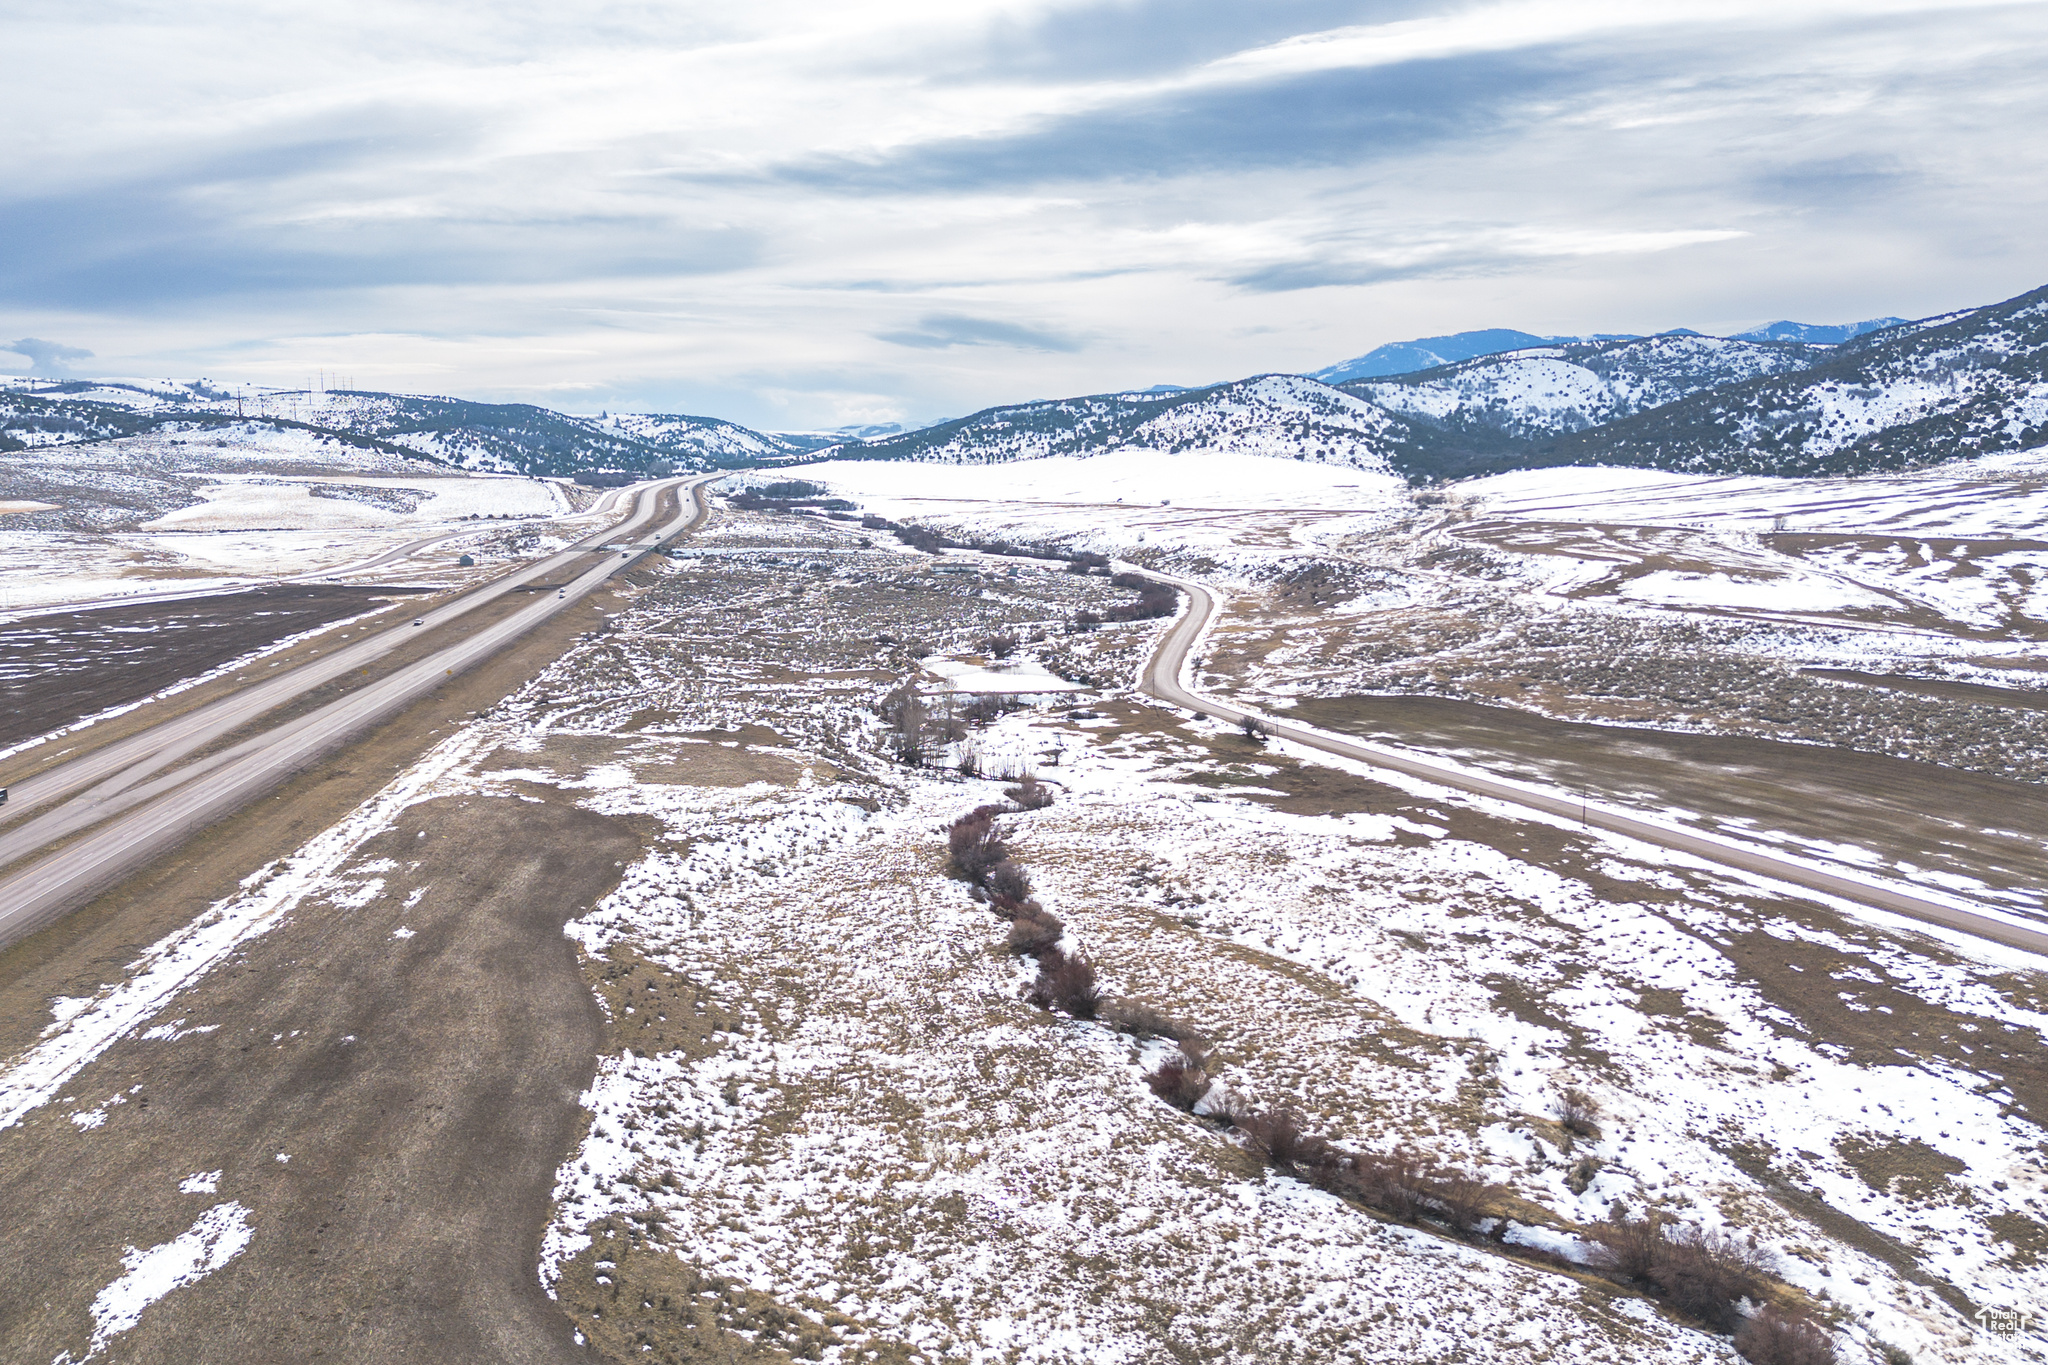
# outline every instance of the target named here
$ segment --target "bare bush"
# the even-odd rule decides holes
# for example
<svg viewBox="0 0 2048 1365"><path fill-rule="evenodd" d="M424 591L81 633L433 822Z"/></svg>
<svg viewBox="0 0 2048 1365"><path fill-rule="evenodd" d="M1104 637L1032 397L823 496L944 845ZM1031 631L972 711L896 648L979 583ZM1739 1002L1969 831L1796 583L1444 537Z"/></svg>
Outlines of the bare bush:
<svg viewBox="0 0 2048 1365"><path fill-rule="evenodd" d="M1007 713L1021 709L1021 703L1013 697L997 694L981 694L975 696L961 706L958 714L960 718L972 724L985 725Z"/></svg>
<svg viewBox="0 0 2048 1365"><path fill-rule="evenodd" d="M991 896L999 896L1021 904L1031 893L1032 888L1028 876L1022 867L1010 859L1004 859L991 866L984 875L983 884Z"/></svg>
<svg viewBox="0 0 2048 1365"><path fill-rule="evenodd" d="M888 741L896 760L914 766L922 765L926 751L925 730L928 719L928 710L914 683L906 681L888 694L878 707L878 713L888 730Z"/></svg>
<svg viewBox="0 0 2048 1365"><path fill-rule="evenodd" d="M1809 1318L1781 1311L1769 1304L1742 1326L1735 1336L1735 1347L1739 1356L1753 1365L1837 1365L1839 1358L1833 1337Z"/></svg>
<svg viewBox="0 0 2048 1365"><path fill-rule="evenodd" d="M1674 1227L1647 1218L1608 1223L1593 1234L1598 1246L1593 1263L1618 1275L1653 1287L1676 1309L1720 1330L1731 1330L1741 1322L1740 1304L1744 1299L1761 1300L1766 1289L1771 1267L1768 1256L1753 1243L1726 1231L1689 1226Z"/></svg>
<svg viewBox="0 0 2048 1365"><path fill-rule="evenodd" d="M1022 810L1034 810L1046 808L1053 803L1054 794L1051 788L1042 783L1033 775L1026 773L1015 786L1005 789L1005 796Z"/></svg>
<svg viewBox="0 0 2048 1365"><path fill-rule="evenodd" d="M1270 730L1266 722L1256 715L1247 714L1240 718L1239 727L1245 736L1259 743L1264 743L1269 736Z"/></svg>
<svg viewBox="0 0 2048 1365"><path fill-rule="evenodd" d="M1597 1120L1601 1112L1600 1105L1589 1095L1578 1088L1567 1088L1560 1094L1553 1109L1561 1127L1575 1136L1589 1138L1596 1137L1599 1132Z"/></svg>
<svg viewBox="0 0 2048 1365"><path fill-rule="evenodd" d="M1018 637L1012 633L999 633L983 637L977 644L978 651L987 656L1000 660L1008 657L1015 652L1019 644Z"/></svg>
<svg viewBox="0 0 2048 1365"><path fill-rule="evenodd" d="M1662 1263L1652 1270L1652 1280L1662 1289L1673 1306L1723 1330L1730 1330L1740 1322L1740 1304L1743 1299L1761 1300L1768 1284L1769 1259L1756 1244L1725 1230L1682 1227L1666 1234L1671 1247Z"/></svg>
<svg viewBox="0 0 2048 1365"><path fill-rule="evenodd" d="M1147 1078L1149 1086L1156 1096L1178 1109L1190 1112L1210 1089L1211 1081L1201 1060L1184 1049L1176 1052Z"/></svg>
<svg viewBox="0 0 2048 1365"><path fill-rule="evenodd" d="M1493 1193L1493 1186L1465 1172L1454 1171L1440 1177L1434 1185L1433 1197L1447 1224L1454 1229L1464 1232L1476 1232L1489 1216L1487 1206Z"/></svg>
<svg viewBox="0 0 2048 1365"><path fill-rule="evenodd" d="M961 775L969 777L978 777L982 775L982 762L980 752L972 746L963 746L956 762L956 769Z"/></svg>
<svg viewBox="0 0 2048 1365"><path fill-rule="evenodd" d="M1607 1270L1622 1279L1647 1282L1664 1246L1661 1223L1652 1216L1636 1219L1615 1219L1594 1229L1590 1235L1595 1244L1591 1259L1596 1267Z"/></svg>
<svg viewBox="0 0 2048 1365"><path fill-rule="evenodd" d="M1007 858L1007 849L995 819L1001 808L984 805L955 821L948 831L949 850L956 872L977 885L983 883L989 870Z"/></svg>
<svg viewBox="0 0 2048 1365"><path fill-rule="evenodd" d="M1285 1108L1275 1111L1246 1114L1238 1118L1237 1125L1245 1134L1252 1149L1268 1161L1280 1167L1306 1172L1329 1172L1344 1168L1346 1163L1325 1138L1307 1131L1304 1118L1298 1111Z"/></svg>
<svg viewBox="0 0 2048 1365"><path fill-rule="evenodd" d="M1040 902L1030 896L1020 899L999 895L986 897L990 909L1001 918L1013 921L1021 916L1043 917L1046 913ZM979 888L972 888L969 893L971 898L979 898Z"/></svg>
<svg viewBox="0 0 2048 1365"><path fill-rule="evenodd" d="M1055 948L1048 948L1039 956L1040 972L1027 997L1032 1003L1044 1009L1058 1008L1077 1019L1092 1019L1101 998L1093 966L1084 956L1067 956Z"/></svg>
<svg viewBox="0 0 2048 1365"><path fill-rule="evenodd" d="M1361 1155L1344 1173L1346 1190L1381 1211L1404 1222L1414 1223L1436 1207L1435 1189L1438 1178L1432 1167L1414 1152L1403 1151L1388 1155Z"/></svg>
<svg viewBox="0 0 2048 1365"><path fill-rule="evenodd" d="M1137 1037L1162 1037L1185 1043L1197 1042L1199 1035L1195 1029L1142 1002L1124 999L1104 1001L1098 1013L1101 1020L1116 1030Z"/></svg>
<svg viewBox="0 0 2048 1365"><path fill-rule="evenodd" d="M1006 939L1006 946L1011 952L1025 956L1038 956L1052 951L1064 934L1064 925L1056 918L1041 910L1036 914L1019 913L1013 921Z"/></svg>

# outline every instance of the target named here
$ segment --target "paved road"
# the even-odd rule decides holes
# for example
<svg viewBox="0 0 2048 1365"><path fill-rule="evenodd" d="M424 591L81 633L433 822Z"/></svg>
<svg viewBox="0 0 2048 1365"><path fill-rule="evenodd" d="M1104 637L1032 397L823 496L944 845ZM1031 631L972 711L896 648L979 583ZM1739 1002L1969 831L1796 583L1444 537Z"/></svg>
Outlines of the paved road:
<svg viewBox="0 0 2048 1365"><path fill-rule="evenodd" d="M295 583L331 581L382 566L449 540L476 535L499 528L494 523L474 525L416 540L363 560L320 570L293 578L275 581ZM569 517L548 519L563 520L606 515L622 496L633 496L645 491L637 487L608 489L587 511ZM616 526L597 535L606 536L618 533L622 528ZM583 545L594 543L596 536L577 542Z"/></svg>
<svg viewBox="0 0 2048 1365"><path fill-rule="evenodd" d="M321 708L200 763L146 782L174 760L287 700L403 644L412 627L403 624L169 723L170 735L129 747L128 740L78 760L86 772L106 779L76 802L53 809L0 837L0 859L19 856L87 825L99 826L61 849L0 878L0 945L14 941L60 915L364 730L396 713L450 676L484 660L555 612L564 609L666 540L701 523L708 509L703 489L719 475L658 483L642 490L627 524L598 533L592 540L627 545L626 551L598 562L555 593L544 594L518 612ZM427 614L435 625L590 553L586 550L564 552ZM689 508L660 528L643 532L666 489L690 486ZM101 755L126 749L127 766ZM51 800L41 789L27 793L34 800ZM80 783L73 777L62 790L76 791Z"/></svg>
<svg viewBox="0 0 2048 1365"><path fill-rule="evenodd" d="M1585 804L1575 797L1481 776L1406 752L1339 738L1194 692L1185 683L1186 661L1217 610L1215 593L1198 583L1140 569L1145 576L1180 587L1191 596L1191 606L1170 628L1140 677L1140 689L1163 701L1236 722L1258 715L1273 736L1447 787L1508 802L1814 890L2042 955L2048 955L2048 933L1821 870L1727 839L1679 829Z"/></svg>
<svg viewBox="0 0 2048 1365"><path fill-rule="evenodd" d="M85 799L95 804L120 796L147 777L315 687L369 665L410 641L412 627L402 624L362 638L205 706L14 784L1 818L16 821L36 808L92 787ZM565 569L597 545L630 537L654 517L663 493L685 481L669 480L640 488L626 521L594 532L570 548L422 613L429 627L445 624L536 580ZM34 839L19 827L0 837L0 868L48 843L55 833Z"/></svg>
<svg viewBox="0 0 2048 1365"><path fill-rule="evenodd" d="M0 610L0 622L9 622L55 611L76 612L149 603L164 604L215 597L269 585L325 582L378 567L451 539L481 534L493 527L481 523L413 541L365 559L286 578L230 579L209 588L146 590L88 600L46 603L24 608ZM632 496L644 491L644 486L611 489L583 512L551 520L572 521L608 513L621 496Z"/></svg>

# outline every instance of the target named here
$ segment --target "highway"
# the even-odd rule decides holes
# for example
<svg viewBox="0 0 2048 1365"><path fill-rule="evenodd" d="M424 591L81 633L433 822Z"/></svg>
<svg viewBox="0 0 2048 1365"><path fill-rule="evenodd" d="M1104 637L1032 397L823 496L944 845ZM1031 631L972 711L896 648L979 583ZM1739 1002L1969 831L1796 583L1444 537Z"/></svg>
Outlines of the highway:
<svg viewBox="0 0 2048 1365"><path fill-rule="evenodd" d="M1132 566L1118 566L1181 589L1189 595L1190 605L1172 625L1140 675L1140 690L1164 702L1235 722L1255 716L1274 737L1464 792L1503 801L1823 893L2038 954L2048 955L2048 933L1807 865L1722 837L1681 829L1585 803L1580 798L1519 783L1489 778L1412 753L1337 737L1195 692L1186 683L1188 659L1217 612L1217 595L1203 584Z"/></svg>
<svg viewBox="0 0 2048 1365"><path fill-rule="evenodd" d="M0 867L85 828L91 831L0 879L0 946L32 932L416 700L450 677L484 660L545 619L571 605L665 541L700 524L708 512L705 489L718 475L666 480L640 488L627 519L555 555L423 614L428 626L444 623L586 557L600 544L621 549L509 616L310 713L170 773L169 765L323 683L365 666L418 636L404 622L136 735L17 785L8 813L40 805L52 807L0 834ZM668 491L688 487L687 505L669 523L647 531Z"/></svg>
<svg viewBox="0 0 2048 1365"><path fill-rule="evenodd" d="M413 628L402 624L367 636L203 707L14 784L3 816L14 821L39 806L93 786L92 799L104 800L290 700L326 682L365 667L410 641ZM561 570L597 546L634 533L654 517L663 493L681 482L672 480L642 488L624 522L596 531L573 546L443 604L422 611L423 629L448 623L512 591ZM23 845L16 832L0 835L0 868L49 840Z"/></svg>

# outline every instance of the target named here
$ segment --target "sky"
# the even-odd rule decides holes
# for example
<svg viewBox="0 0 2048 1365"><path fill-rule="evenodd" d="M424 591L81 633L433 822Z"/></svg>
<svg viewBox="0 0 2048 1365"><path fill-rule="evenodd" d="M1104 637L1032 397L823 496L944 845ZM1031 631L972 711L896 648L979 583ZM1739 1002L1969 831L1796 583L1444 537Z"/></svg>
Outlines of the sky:
<svg viewBox="0 0 2048 1365"><path fill-rule="evenodd" d="M904 3L378 0L322 8L273 0L104 0L82 7L0 0L9 92L0 141L0 338L0 372L159 376L302 386L320 372L358 387L542 403L566 410L691 411L776 430L935 420L1003 402L1323 367L1388 342L1489 326L1568 335L1925 316L2047 284L2048 4L1847 0L1369 0L908 0Z"/></svg>

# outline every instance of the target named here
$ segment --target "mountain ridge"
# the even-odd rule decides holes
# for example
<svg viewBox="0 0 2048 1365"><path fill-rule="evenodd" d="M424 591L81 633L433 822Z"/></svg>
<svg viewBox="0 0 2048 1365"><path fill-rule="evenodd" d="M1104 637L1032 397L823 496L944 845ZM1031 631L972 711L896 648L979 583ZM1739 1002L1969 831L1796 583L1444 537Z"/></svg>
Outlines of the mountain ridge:
<svg viewBox="0 0 2048 1365"><path fill-rule="evenodd" d="M977 464L1128 449L1231 451L1395 473L1417 483L1568 464L1639 466L1686 472L1807 475L1896 469L2048 443L2048 286L2000 302L1910 321L1870 319L1845 341L1703 336L1679 330L1650 337L1547 339L1400 373L1329 382L1276 372L1191 389L1167 385L995 406L911 431L856 427L827 432L762 432L716 417L651 413L572 415L533 405L421 395L268 391L252 401L206 385L137 380L32 381L0 388L0 453L253 421L309 430L382 453L422 456L459 469L559 477L588 472L694 472L835 458ZM1425 340L1474 347L1534 335L1496 329Z"/></svg>

